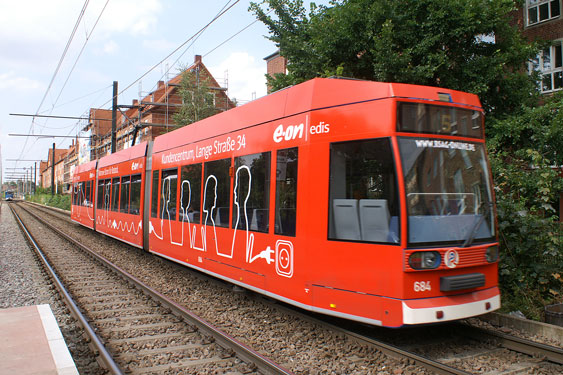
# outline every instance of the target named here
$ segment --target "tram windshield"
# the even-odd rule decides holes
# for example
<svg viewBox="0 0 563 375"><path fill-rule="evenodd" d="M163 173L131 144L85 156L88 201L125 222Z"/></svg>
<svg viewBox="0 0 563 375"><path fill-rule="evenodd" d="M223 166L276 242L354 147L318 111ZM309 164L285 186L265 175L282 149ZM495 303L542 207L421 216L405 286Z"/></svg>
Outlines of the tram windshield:
<svg viewBox="0 0 563 375"><path fill-rule="evenodd" d="M398 140L405 182L408 222L408 243L418 245L458 244L462 246L469 246L473 243L491 239L495 236L493 203L489 173L483 144L437 139L404 138Z"/></svg>

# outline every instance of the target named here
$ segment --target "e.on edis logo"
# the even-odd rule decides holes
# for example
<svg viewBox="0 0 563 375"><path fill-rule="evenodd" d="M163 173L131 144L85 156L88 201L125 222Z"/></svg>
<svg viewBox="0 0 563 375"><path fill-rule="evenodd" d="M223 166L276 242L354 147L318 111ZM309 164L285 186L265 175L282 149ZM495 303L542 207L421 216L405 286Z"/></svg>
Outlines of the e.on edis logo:
<svg viewBox="0 0 563 375"><path fill-rule="evenodd" d="M330 132L330 124L321 121L319 124L311 126L306 129L304 123L296 125L289 125L285 128L283 124L281 124L274 130L273 137L274 142L279 143L283 141L289 141L297 139L302 139L304 135L307 139L307 133L311 135L322 134Z"/></svg>

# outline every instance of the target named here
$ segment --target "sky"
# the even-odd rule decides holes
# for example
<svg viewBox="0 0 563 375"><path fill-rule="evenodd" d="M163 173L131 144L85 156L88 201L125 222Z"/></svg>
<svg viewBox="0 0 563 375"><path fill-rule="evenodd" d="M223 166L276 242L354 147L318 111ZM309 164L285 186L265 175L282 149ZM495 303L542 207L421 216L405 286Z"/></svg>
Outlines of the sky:
<svg viewBox="0 0 563 375"><path fill-rule="evenodd" d="M84 0L24 0L16 1L0 0L0 151L3 182L8 181L7 176L34 165L33 161L13 161L9 159L46 160L49 148L55 143L57 148L69 148L72 138L8 136L11 134L55 135L74 136L84 127L86 121L9 115L14 114L87 117L89 108L111 108L112 82L118 80L119 104L128 104L155 89L158 80L167 80L178 74L180 67L192 65L195 55L201 55L204 63L220 84L227 86L229 96L243 102L266 95L266 62L262 59L277 50L275 44L267 39L268 29L248 11L250 1L238 0ZM226 11L208 26L197 38L192 38L222 11ZM178 52L166 57L180 46ZM320 5L329 1L315 1Z"/></svg>

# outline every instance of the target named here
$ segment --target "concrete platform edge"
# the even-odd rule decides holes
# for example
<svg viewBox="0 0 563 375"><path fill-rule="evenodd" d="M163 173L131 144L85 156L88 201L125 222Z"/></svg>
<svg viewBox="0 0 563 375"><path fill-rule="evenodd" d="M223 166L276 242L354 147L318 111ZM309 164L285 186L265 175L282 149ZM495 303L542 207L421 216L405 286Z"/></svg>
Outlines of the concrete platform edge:
<svg viewBox="0 0 563 375"><path fill-rule="evenodd" d="M65 342L56 320L51 310L49 305L45 304L37 305L37 309L39 313L49 345L57 370L58 375L79 375L72 357Z"/></svg>
<svg viewBox="0 0 563 375"><path fill-rule="evenodd" d="M483 320L498 326L504 326L542 336L546 338L560 342L563 342L563 327L516 317L504 314L496 313L490 313L479 317Z"/></svg>

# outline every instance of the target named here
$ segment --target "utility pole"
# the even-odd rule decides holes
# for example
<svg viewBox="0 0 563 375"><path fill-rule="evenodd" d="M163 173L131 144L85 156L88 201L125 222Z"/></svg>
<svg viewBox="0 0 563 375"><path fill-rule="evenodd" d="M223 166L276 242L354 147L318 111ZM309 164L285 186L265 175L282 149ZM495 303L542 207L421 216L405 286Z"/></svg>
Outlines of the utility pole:
<svg viewBox="0 0 563 375"><path fill-rule="evenodd" d="M37 183L36 185L37 171L36 173L37 166L37 162L35 162L34 165L34 170L33 187L33 194L35 195L36 191L36 187Z"/></svg>
<svg viewBox="0 0 563 375"><path fill-rule="evenodd" d="M114 80L113 85L113 97L112 116L112 120L111 141L111 152L112 154L116 152L116 133L117 111L117 104L118 86L118 82Z"/></svg>
<svg viewBox="0 0 563 375"><path fill-rule="evenodd" d="M54 196L55 180L55 143L53 143L52 150L52 166L51 175L52 173L51 180L51 195Z"/></svg>

